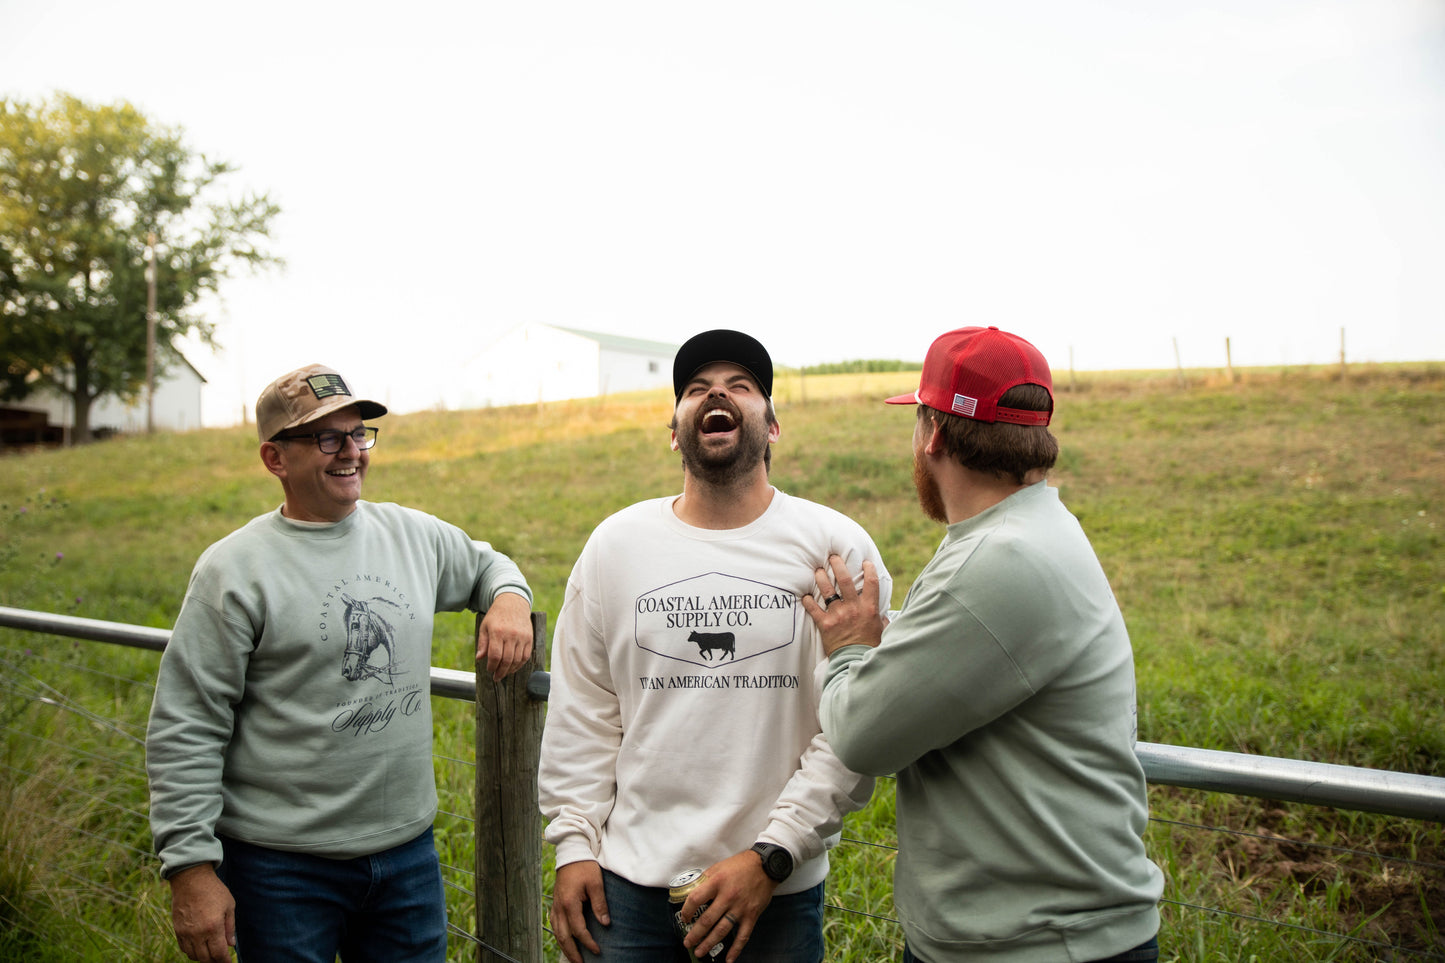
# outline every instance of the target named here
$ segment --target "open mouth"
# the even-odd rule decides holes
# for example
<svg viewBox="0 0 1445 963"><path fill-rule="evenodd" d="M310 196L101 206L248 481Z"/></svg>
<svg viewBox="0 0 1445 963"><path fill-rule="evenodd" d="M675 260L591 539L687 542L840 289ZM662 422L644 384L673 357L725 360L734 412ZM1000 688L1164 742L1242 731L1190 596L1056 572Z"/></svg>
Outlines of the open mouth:
<svg viewBox="0 0 1445 963"><path fill-rule="evenodd" d="M329 470L326 474L336 477L349 477L355 475L357 472L357 468L353 467L348 468Z"/></svg>
<svg viewBox="0 0 1445 963"><path fill-rule="evenodd" d="M699 431L703 434L723 433L733 430L737 425L737 419L731 412L721 408L713 408L706 411L699 421Z"/></svg>

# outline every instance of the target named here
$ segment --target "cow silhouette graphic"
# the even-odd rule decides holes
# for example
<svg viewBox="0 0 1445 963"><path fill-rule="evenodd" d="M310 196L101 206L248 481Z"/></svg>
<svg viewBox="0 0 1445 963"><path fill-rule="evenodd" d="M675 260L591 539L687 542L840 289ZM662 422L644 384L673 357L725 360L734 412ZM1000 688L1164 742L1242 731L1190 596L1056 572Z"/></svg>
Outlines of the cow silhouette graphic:
<svg viewBox="0 0 1445 963"><path fill-rule="evenodd" d="M700 656L708 661L712 661L712 652L719 651L718 660L721 661L723 655L727 656L730 661L735 660L735 634L730 632L707 633L692 631L688 638L698 645Z"/></svg>

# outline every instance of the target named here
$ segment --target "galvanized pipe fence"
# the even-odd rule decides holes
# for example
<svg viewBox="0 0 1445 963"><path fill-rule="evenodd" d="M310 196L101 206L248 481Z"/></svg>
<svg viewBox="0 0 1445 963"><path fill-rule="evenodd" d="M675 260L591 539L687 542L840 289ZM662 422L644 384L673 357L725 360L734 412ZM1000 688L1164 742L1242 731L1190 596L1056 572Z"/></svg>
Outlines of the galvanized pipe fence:
<svg viewBox="0 0 1445 963"><path fill-rule="evenodd" d="M475 703L476 733L474 900L477 932L459 934L475 944L477 961L542 962L542 824L536 801L536 783L544 709L550 686L544 670L546 614L532 613L536 644L530 666L499 683L471 672L430 667L431 695ZM1149 783L1441 823L1445 823L1445 778L1291 759L1140 742L1135 749ZM171 633L167 630L0 606L1 627L163 652ZM1424 959L1442 959L1438 955L1422 953Z"/></svg>

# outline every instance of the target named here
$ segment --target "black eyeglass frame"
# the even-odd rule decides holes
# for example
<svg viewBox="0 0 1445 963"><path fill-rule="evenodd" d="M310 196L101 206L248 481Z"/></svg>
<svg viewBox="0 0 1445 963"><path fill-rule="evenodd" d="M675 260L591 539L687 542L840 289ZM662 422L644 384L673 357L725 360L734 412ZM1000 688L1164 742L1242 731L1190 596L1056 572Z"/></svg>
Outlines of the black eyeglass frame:
<svg viewBox="0 0 1445 963"><path fill-rule="evenodd" d="M349 437L359 450L368 450L376 444L379 428L370 426L364 426L349 432L336 429L329 429L316 432L276 435L271 441L286 441L306 439L312 439L323 454L337 454L345 447L345 439ZM326 447L334 442L335 448Z"/></svg>

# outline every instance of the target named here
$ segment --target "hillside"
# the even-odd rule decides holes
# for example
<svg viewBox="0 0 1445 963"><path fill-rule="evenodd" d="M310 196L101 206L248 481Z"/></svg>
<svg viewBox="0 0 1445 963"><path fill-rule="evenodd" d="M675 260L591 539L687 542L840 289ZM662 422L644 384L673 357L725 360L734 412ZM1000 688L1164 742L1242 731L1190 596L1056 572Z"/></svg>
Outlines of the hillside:
<svg viewBox="0 0 1445 963"><path fill-rule="evenodd" d="M1445 528L1445 364L1246 372L1236 384L1215 372L1092 374L1060 388L1054 425L1063 453L1052 480L1091 537L1127 618L1136 653L1141 740L1445 776ZM173 959L164 890L150 863L140 745L156 654L0 629L0 846L0 959ZM1164 959L1377 960L1382 945L1441 952L1445 829L1437 825L1151 786L1148 848L1166 872ZM211 542L280 502L279 487L262 469L249 428L114 439L88 448L0 456L0 605L169 628L196 556ZM400 501L450 519L515 558L535 586L538 610L556 615L573 560L596 521L637 499L677 491L681 472L667 441L671 399L665 393L483 411L439 412L383 417L366 488L369 499ZM919 513L908 472L913 409L881 405L880 398L912 389L914 374L855 374L780 378L776 391L782 435L773 458L777 486L852 514L873 534L894 577L897 607L943 531ZM830 959L866 963L897 954L898 929L891 922L892 781L882 779L869 808L849 818L828 886ZM448 866L471 866L471 705L434 699L442 810L438 837ZM435 663L470 670L470 616L440 618ZM466 928L466 898L453 891L452 917ZM1369 942L1349 946L1334 937L1349 932Z"/></svg>

